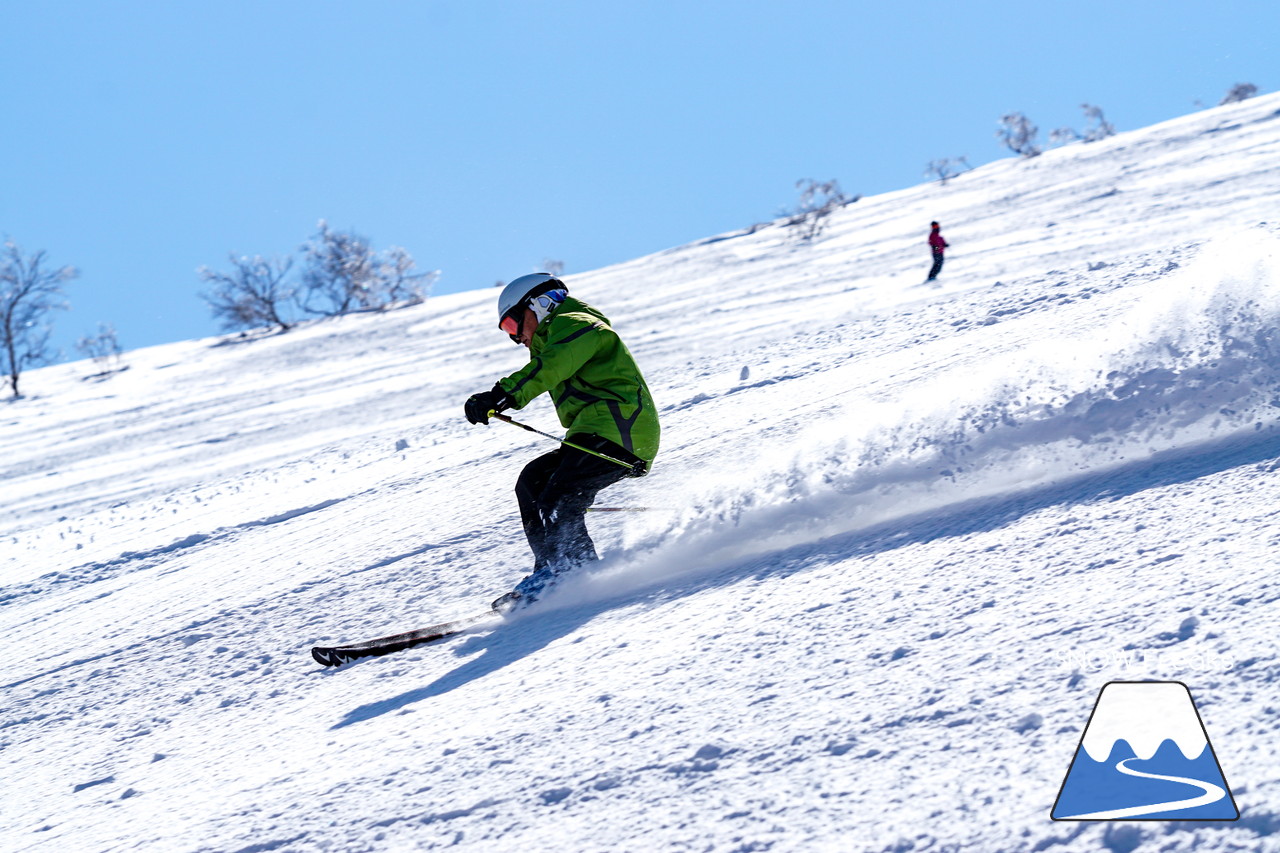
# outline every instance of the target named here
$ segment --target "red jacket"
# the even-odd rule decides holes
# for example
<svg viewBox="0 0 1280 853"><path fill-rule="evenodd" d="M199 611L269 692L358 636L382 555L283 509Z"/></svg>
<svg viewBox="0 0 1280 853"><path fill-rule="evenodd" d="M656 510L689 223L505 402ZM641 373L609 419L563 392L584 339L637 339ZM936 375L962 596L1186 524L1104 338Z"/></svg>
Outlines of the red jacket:
<svg viewBox="0 0 1280 853"><path fill-rule="evenodd" d="M939 229L933 229L928 239L928 242L934 252L940 253L950 245L942 238Z"/></svg>

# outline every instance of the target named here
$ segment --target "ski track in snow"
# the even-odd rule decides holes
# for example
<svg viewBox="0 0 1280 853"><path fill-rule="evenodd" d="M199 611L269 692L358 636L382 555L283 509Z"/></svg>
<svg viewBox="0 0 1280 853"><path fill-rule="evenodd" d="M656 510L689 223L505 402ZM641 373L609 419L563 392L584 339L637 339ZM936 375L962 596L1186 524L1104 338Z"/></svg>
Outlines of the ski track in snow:
<svg viewBox="0 0 1280 853"><path fill-rule="evenodd" d="M511 492L520 465L549 445L515 429L466 425L460 401L521 364L521 352L492 330L492 291L457 294L401 311L311 324L284 335L193 341L128 353L124 372L95 379L82 362L29 373L29 398L0 408L0 546L3 701L0 705L0 848L16 850L637 850L1280 850L1280 739L1276 732L1280 431L1280 230L1269 219L1280 191L1280 96L1270 95L1025 161L1011 160L845 207L818 241L802 245L778 225L716 237L569 279L571 289L606 311L638 357L663 413L663 449L653 475L605 491L602 503L655 509L590 518L603 558L531 614L436 645L323 671L309 659L310 645L391 634L470 613L518 580L528 563ZM1054 825L1048 815L1096 693L1108 679L1179 679L1191 684L1243 816L1232 824ZM939 218L952 246L939 288L923 286L927 221ZM554 412L540 399L518 417L553 430Z"/></svg>

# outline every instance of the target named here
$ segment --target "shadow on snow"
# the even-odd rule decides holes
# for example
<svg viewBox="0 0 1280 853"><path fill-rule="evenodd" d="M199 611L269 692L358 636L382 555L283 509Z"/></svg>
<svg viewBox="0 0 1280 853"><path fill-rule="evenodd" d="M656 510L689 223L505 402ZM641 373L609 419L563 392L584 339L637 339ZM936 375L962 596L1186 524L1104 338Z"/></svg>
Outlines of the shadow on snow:
<svg viewBox="0 0 1280 853"><path fill-rule="evenodd" d="M1230 439L1159 453L1149 458L1023 492L954 504L944 510L905 516L858 531L751 557L703 574L664 579L661 583L629 590L616 597L532 614L500 626L486 635L473 636L454 650L460 656L482 648L485 652L426 685L383 700L363 704L349 711L333 728L344 728L458 689L517 662L578 629L601 613L643 601L672 600L733 584L749 577L786 577L831 560L863 557L893 550L900 547L999 529L1040 510L1056 506L1118 500L1148 489L1183 483L1246 465L1273 462L1266 470L1280 470L1280 434Z"/></svg>

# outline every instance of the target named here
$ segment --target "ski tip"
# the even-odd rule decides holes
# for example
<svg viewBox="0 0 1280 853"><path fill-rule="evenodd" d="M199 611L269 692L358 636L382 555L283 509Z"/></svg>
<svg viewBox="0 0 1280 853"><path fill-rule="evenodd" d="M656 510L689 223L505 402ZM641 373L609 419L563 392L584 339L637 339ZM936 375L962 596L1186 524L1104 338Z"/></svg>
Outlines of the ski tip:
<svg viewBox="0 0 1280 853"><path fill-rule="evenodd" d="M311 650L312 657L320 664L327 667L337 667L348 660L347 656L342 655L335 649L320 647L313 647Z"/></svg>

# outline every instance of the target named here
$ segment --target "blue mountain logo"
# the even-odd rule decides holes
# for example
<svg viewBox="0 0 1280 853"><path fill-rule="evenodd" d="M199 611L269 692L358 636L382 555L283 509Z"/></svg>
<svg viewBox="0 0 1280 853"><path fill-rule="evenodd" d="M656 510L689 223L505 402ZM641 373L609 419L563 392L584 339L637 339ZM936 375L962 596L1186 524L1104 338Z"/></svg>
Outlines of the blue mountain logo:
<svg viewBox="0 0 1280 853"><path fill-rule="evenodd" d="M1103 686L1050 815L1055 820L1237 820L1239 813L1187 685L1180 682L1111 682Z"/></svg>

